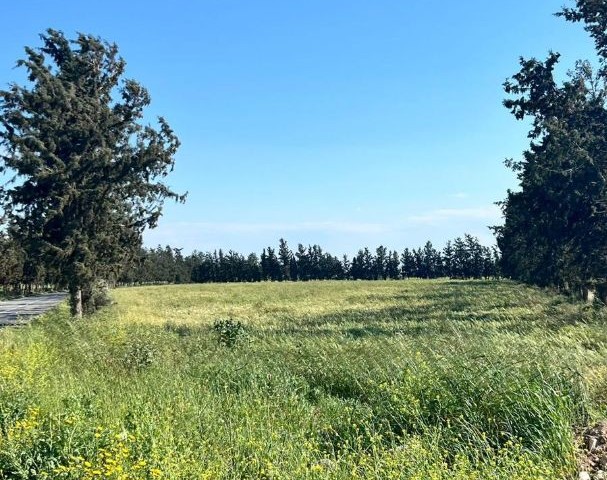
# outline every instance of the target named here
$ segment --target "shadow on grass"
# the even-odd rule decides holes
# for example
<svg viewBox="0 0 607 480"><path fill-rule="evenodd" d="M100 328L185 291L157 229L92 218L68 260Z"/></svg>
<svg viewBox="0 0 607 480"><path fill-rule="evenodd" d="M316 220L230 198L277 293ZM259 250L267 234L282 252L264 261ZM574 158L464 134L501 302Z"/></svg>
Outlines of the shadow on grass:
<svg viewBox="0 0 607 480"><path fill-rule="evenodd" d="M470 326L477 334L483 329L521 334L527 334L539 329L556 332L568 326L592 322L602 317L602 313L565 297L509 282L491 281L447 281L432 289L426 287L388 296L373 295L373 300L384 300L398 304L384 307L354 307L338 313L334 312L323 315L306 315L291 318L288 324L270 330L273 334L296 335L301 334L318 336L341 334L354 339L372 336L447 334L454 331L454 325Z"/></svg>

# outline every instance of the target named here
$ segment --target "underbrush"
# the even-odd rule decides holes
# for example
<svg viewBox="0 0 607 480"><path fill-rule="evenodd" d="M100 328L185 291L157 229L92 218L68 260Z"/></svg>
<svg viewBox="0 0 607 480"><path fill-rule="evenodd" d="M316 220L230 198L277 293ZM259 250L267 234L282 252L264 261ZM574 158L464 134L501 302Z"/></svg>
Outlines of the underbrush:
<svg viewBox="0 0 607 480"><path fill-rule="evenodd" d="M542 292L506 282L406 282L352 283L318 282L302 285L224 286L233 306L227 313L220 302L199 312L200 297L217 286L180 287L196 298L180 307L190 313L167 313L165 322L144 322L147 308L152 316L183 292L174 287L117 290L117 304L80 323L70 321L65 306L25 329L0 331L0 479L188 479L192 478L225 479L564 479L576 477L575 430L605 413L607 339L602 311L567 302ZM321 311L341 302L346 295L349 306L339 311ZM139 293L154 299L147 305L137 301Z"/></svg>

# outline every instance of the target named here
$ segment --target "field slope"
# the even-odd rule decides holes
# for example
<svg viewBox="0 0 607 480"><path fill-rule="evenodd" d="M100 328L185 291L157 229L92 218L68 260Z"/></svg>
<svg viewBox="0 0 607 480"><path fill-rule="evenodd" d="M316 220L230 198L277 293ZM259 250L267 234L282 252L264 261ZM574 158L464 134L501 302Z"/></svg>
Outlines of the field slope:
<svg viewBox="0 0 607 480"><path fill-rule="evenodd" d="M113 292L116 304L83 321L70 322L65 306L24 328L0 330L0 479L326 479L563 479L576 477L576 432L607 413L607 329L604 309L579 304L543 291L505 281L407 281L331 282L195 285L120 289Z"/></svg>

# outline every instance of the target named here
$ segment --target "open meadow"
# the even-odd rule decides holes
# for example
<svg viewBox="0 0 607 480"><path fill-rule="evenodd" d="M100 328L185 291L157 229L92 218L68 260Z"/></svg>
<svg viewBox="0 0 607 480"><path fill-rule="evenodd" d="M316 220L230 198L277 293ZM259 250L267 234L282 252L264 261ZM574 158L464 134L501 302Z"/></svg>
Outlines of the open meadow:
<svg viewBox="0 0 607 480"><path fill-rule="evenodd" d="M607 333L605 308L589 306L534 288L506 281L405 280L401 281L219 284L126 288L112 291L115 304L83 320L71 320L66 305L24 328L0 330L0 479L468 479L564 479L577 477L577 439L581 430L607 414Z"/></svg>

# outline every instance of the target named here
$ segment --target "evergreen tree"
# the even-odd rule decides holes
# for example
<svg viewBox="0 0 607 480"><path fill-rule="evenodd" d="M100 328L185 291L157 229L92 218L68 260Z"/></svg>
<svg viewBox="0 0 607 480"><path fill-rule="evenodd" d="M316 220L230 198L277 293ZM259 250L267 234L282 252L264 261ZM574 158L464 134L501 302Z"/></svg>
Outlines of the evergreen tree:
<svg viewBox="0 0 607 480"><path fill-rule="evenodd" d="M13 172L18 180L7 187L1 199L11 231L31 257L38 257L49 267L56 268L69 287L73 315L94 310L93 285L98 278L116 277L126 261L138 251L143 230L157 224L164 198L183 199L160 181L172 168L179 141L164 119L159 118L159 129L140 125L144 109L151 101L148 92L134 80L122 80L125 63L119 56L117 47L92 36L81 34L71 42L60 32L49 29L42 37L43 46L38 49L26 48L26 58L17 63L27 71L29 81L24 87L13 83L8 90L0 91L0 156L3 171Z"/></svg>
<svg viewBox="0 0 607 480"><path fill-rule="evenodd" d="M607 216L604 208L607 203L607 92L607 11L603 2L592 0L577 0L575 7L564 9L559 15L570 21L584 23L595 43L600 65L596 73L588 61L579 61L562 84L557 83L554 72L559 60L558 53L550 53L545 61L521 59L521 69L504 87L509 97L504 103L517 119L531 118L532 122L530 133L531 143L520 161L507 160L507 165L517 172L521 190L515 192L509 191L506 199L501 205L505 219L504 226L496 228L497 240L501 253L501 269L505 275L532 283L584 291L607 284Z"/></svg>
<svg viewBox="0 0 607 480"><path fill-rule="evenodd" d="M300 243L298 247L297 251L295 255L297 259L298 271L298 276L300 280L306 281L311 279L310 259L307 252L305 247Z"/></svg>
<svg viewBox="0 0 607 480"><path fill-rule="evenodd" d="M409 248L405 248L401 256L401 278L408 278L416 276L416 268L415 261L414 257Z"/></svg>
<svg viewBox="0 0 607 480"><path fill-rule="evenodd" d="M273 281L281 281L282 279L281 265L276 254L274 249L270 247L267 248L266 266L266 270L267 278Z"/></svg>
<svg viewBox="0 0 607 480"><path fill-rule="evenodd" d="M422 248L414 249L413 248L412 252L414 264L414 270L413 276L420 278L427 278L427 270L426 265L424 259L424 254Z"/></svg>
<svg viewBox="0 0 607 480"><path fill-rule="evenodd" d="M421 254L421 261L423 265L422 269L423 271L423 276L426 278L435 278L439 276L440 272L440 256L433 246L429 240L425 245L423 250Z"/></svg>
<svg viewBox="0 0 607 480"><path fill-rule="evenodd" d="M344 254L342 258L342 269L344 273L344 278L350 278L351 272L351 263L346 254Z"/></svg>
<svg viewBox="0 0 607 480"><path fill-rule="evenodd" d="M264 247L261 254L260 261L261 279L265 281L269 279L270 277L270 267L268 261L268 257L266 253L266 249Z"/></svg>
<svg viewBox="0 0 607 480"><path fill-rule="evenodd" d="M295 281L299 280L300 278L298 263L296 257L293 255L291 255L290 262L289 272L290 276L290 280Z"/></svg>
<svg viewBox="0 0 607 480"><path fill-rule="evenodd" d="M257 282L261 280L261 270L258 258L256 254L252 253L247 257L246 268L246 273L244 277L248 281L253 282Z"/></svg>
<svg viewBox="0 0 607 480"><path fill-rule="evenodd" d="M387 257L386 270L386 277L390 279L399 279L399 257L398 252L394 251L390 251Z"/></svg>
<svg viewBox="0 0 607 480"><path fill-rule="evenodd" d="M23 280L23 274L25 258L25 254L16 242L7 235L0 232L0 251L3 253L0 256L0 284L5 291L18 291Z"/></svg>
<svg viewBox="0 0 607 480"><path fill-rule="evenodd" d="M127 283L179 283L187 281L198 282L254 282L262 280L284 280L284 265L272 247L264 248L260 259L254 252L246 256L231 250L226 253L221 249L205 253L194 251L191 255L183 256L181 249L168 246L151 249L140 249L136 257L123 272L119 281ZM299 244L297 254L290 257L291 281L300 279L298 257L306 269L304 273L306 280L373 279L385 278L414 277L432 278L444 274L442 255L427 242L425 246L411 252L406 248L402 255L403 267L397 252L378 249L378 255L374 257L368 248L361 249L351 262L345 254L342 259L325 252L316 244L306 248ZM457 276L464 278L471 276L478 278L496 276L497 250L481 246L475 237L466 234L463 239L458 239L454 242L457 247L451 257L453 265L460 265ZM21 286L27 277L33 288L54 281L53 271L42 269L26 273L27 257L16 255L19 259L15 281ZM0 260L0 285L6 285L10 282L3 280L2 271L10 270ZM383 277L379 272L378 264L385 265ZM0 246L7 245L0 234ZM385 258L385 262L379 262L378 258Z"/></svg>
<svg viewBox="0 0 607 480"><path fill-rule="evenodd" d="M378 279L386 279L387 254L387 249L383 246L379 246L376 250L375 260L374 265L373 279L377 280Z"/></svg>
<svg viewBox="0 0 607 480"><path fill-rule="evenodd" d="M279 246L278 257L280 262L281 270L281 279L287 280L291 280L291 271L290 273L291 266L291 260L293 255L288 246L287 242L282 237L279 241Z"/></svg>
<svg viewBox="0 0 607 480"><path fill-rule="evenodd" d="M442 259L443 257L443 274L451 278L455 277L453 270L453 261L454 253L451 241L447 241L443 250Z"/></svg>
<svg viewBox="0 0 607 480"><path fill-rule="evenodd" d="M350 274L351 278L355 280L359 280L364 278L364 254L363 250L359 250L356 256L352 260L349 274Z"/></svg>

